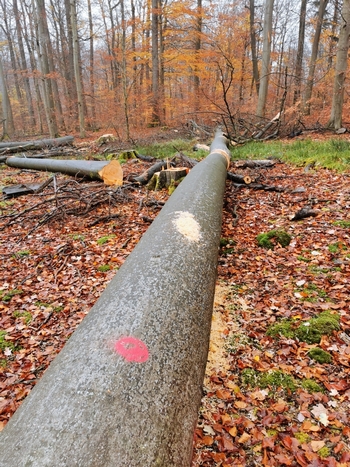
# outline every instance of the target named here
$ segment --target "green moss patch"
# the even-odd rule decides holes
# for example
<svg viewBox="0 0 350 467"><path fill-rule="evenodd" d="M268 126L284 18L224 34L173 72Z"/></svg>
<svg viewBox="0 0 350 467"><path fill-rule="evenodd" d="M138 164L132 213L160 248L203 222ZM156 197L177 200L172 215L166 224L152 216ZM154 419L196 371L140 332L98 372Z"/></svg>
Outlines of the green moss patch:
<svg viewBox="0 0 350 467"><path fill-rule="evenodd" d="M244 385L252 387L252 388L257 387L261 389L266 389L268 388L274 390L281 388L285 390L290 390L291 392L295 392L297 388L297 385L294 379L291 375L286 374L279 370L273 370L268 372L262 373L250 368L245 368L241 373L241 380Z"/></svg>
<svg viewBox="0 0 350 467"><path fill-rule="evenodd" d="M321 364L326 363L331 363L332 359L332 355L327 352L319 348L313 348L308 352L308 356L317 362Z"/></svg>
<svg viewBox="0 0 350 467"><path fill-rule="evenodd" d="M13 351L15 350L15 346L12 341L9 341L5 339L7 332L3 330L1 331L0 332L0 350L4 351L7 347L8 348Z"/></svg>
<svg viewBox="0 0 350 467"><path fill-rule="evenodd" d="M1 297L2 301L7 302L11 300L13 296L18 295L23 293L23 291L19 289L14 289L10 290L0 290L0 299Z"/></svg>
<svg viewBox="0 0 350 467"><path fill-rule="evenodd" d="M290 244L292 237L286 232L282 230L271 230L270 232L264 233L259 234L256 238L259 246L268 249L274 249L277 243L283 247L288 246Z"/></svg>
<svg viewBox="0 0 350 467"><path fill-rule="evenodd" d="M324 392L324 389L315 381L311 379L306 379L301 382L301 384L302 388L307 391L307 392L312 393Z"/></svg>
<svg viewBox="0 0 350 467"><path fill-rule="evenodd" d="M322 335L330 335L335 330L340 330L340 316L336 314L333 314L329 311L325 311L307 321L299 322L301 321L296 322L292 320L283 320L269 327L266 333L269 336L276 338L282 335L288 338L296 338L301 341L311 344L319 343L321 339Z"/></svg>

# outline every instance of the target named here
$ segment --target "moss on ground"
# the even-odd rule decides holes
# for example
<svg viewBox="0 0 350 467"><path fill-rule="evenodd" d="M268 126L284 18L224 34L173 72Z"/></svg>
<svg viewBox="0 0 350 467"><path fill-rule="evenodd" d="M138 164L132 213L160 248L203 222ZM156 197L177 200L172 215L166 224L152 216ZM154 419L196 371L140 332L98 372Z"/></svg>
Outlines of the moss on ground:
<svg viewBox="0 0 350 467"><path fill-rule="evenodd" d="M266 233L262 233L257 236L257 241L259 246L268 249L274 249L276 244L280 244L283 248L290 244L292 237L286 232L282 230L272 230Z"/></svg>
<svg viewBox="0 0 350 467"><path fill-rule="evenodd" d="M284 373L280 370L273 370L268 372L262 373L250 368L245 368L241 373L241 380L244 385L252 387L257 387L261 389L265 389L269 388L276 391L279 387L285 390L290 390L291 392L295 392L297 388L297 384L292 376Z"/></svg>
<svg viewBox="0 0 350 467"><path fill-rule="evenodd" d="M276 338L281 335L282 335L288 338L296 338L309 344L315 344L320 342L322 335L330 335L335 330L340 330L340 316L336 314L333 314L329 311L325 311L307 321L296 323L291 320L283 320L269 327L266 333L269 336Z"/></svg>
<svg viewBox="0 0 350 467"><path fill-rule="evenodd" d="M302 388L308 392L311 393L324 392L324 389L315 381L311 379L306 379L301 382L301 384Z"/></svg>
<svg viewBox="0 0 350 467"><path fill-rule="evenodd" d="M317 362L321 364L326 363L331 363L332 359L332 355L327 352L319 348L313 348L308 352L308 356Z"/></svg>

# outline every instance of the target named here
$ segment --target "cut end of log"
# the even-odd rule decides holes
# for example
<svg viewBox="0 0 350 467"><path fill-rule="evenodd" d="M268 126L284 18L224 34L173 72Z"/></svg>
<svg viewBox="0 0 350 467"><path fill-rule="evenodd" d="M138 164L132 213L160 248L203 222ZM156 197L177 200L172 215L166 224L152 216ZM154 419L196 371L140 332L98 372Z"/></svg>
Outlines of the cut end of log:
<svg viewBox="0 0 350 467"><path fill-rule="evenodd" d="M252 183L252 179L248 176L244 176L243 179L245 183L246 184L250 184Z"/></svg>
<svg viewBox="0 0 350 467"><path fill-rule="evenodd" d="M116 160L112 160L109 164L102 168L102 170L98 172L99 175L105 184L109 186L121 186L123 183L123 172L120 163Z"/></svg>

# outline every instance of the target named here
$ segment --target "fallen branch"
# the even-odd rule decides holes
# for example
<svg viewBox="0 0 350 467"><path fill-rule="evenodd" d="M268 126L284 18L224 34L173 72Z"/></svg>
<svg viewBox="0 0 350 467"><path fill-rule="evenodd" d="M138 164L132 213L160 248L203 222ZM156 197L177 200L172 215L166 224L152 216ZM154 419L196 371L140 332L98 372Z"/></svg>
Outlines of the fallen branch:
<svg viewBox="0 0 350 467"><path fill-rule="evenodd" d="M158 172L163 169L167 167L168 163L167 161L161 160L148 169L140 175L136 177L133 178L133 181L140 183L142 185L144 185L148 183L156 172Z"/></svg>

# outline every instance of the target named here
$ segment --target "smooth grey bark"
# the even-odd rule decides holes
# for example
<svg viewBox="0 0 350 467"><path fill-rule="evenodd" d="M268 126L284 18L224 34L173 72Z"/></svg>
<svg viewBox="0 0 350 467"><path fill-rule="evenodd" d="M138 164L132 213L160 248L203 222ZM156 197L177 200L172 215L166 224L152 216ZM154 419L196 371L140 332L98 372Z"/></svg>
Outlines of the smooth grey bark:
<svg viewBox="0 0 350 467"><path fill-rule="evenodd" d="M73 53L74 71L75 83L77 94L77 103L78 109L79 125L80 137L83 138L85 137L85 124L84 105L83 100L82 79L80 71L79 56L79 48L77 24L76 0L70 0L70 15L72 32L73 46Z"/></svg>
<svg viewBox="0 0 350 467"><path fill-rule="evenodd" d="M53 139L47 139L28 141L19 142L19 141L12 142L0 143L0 151L4 151L5 149L17 151L22 151L35 149L55 147L67 145L73 143L74 137L72 136L66 136L62 137Z"/></svg>
<svg viewBox="0 0 350 467"><path fill-rule="evenodd" d="M8 93L6 81L1 58L0 56L0 90L2 97L2 126L3 130L2 139L10 137L14 132L14 123L13 118L12 109Z"/></svg>
<svg viewBox="0 0 350 467"><path fill-rule="evenodd" d="M309 66L309 70L306 84L303 108L305 114L308 115L310 114L310 101L312 96L312 92L314 83L314 78L319 47L320 39L322 28L323 20L327 5L328 0L320 0L318 10L316 27L312 45L312 48Z"/></svg>
<svg viewBox="0 0 350 467"><path fill-rule="evenodd" d="M159 69L160 65L159 56L159 14L160 0L152 0L152 65L152 122L151 122L153 126L158 126L161 120L160 117L160 88L159 76L160 78Z"/></svg>
<svg viewBox="0 0 350 467"><path fill-rule="evenodd" d="M123 102L125 122L126 134L126 138L128 142L130 139L130 134L129 113L128 100L127 77L127 65L126 52L127 54L126 47L126 30L125 9L124 0L120 0L121 22L122 36L121 40L122 56L122 76L123 98Z"/></svg>
<svg viewBox="0 0 350 467"><path fill-rule="evenodd" d="M252 87L255 82L256 91L257 95L259 95L259 80L260 82L257 54L256 36L255 21L255 0L250 0L249 6L250 18L250 41L252 60L252 72L253 70L252 79Z"/></svg>
<svg viewBox="0 0 350 467"><path fill-rule="evenodd" d="M42 76L42 85L44 106L49 133L51 138L55 138L58 133L55 111L52 82L50 75L50 71L48 55L48 46L47 42L49 39L46 33L46 13L44 0L36 0L37 14L37 21L38 37L37 48L39 59Z"/></svg>
<svg viewBox="0 0 350 467"><path fill-rule="evenodd" d="M94 65L95 62L94 57L94 35L93 18L92 13L91 0L87 0L88 8L89 32L90 37L89 38L89 79L91 99L91 108L92 124L92 128L96 128L97 121L96 118L95 91L95 81L94 72L95 74Z"/></svg>
<svg viewBox="0 0 350 467"><path fill-rule="evenodd" d="M99 174L100 171L110 163L110 161L95 161L73 160L59 160L27 158L11 157L7 157L6 163L8 166L13 167L28 169L51 172L56 172L74 176L83 177L95 180L102 180L102 178Z"/></svg>
<svg viewBox="0 0 350 467"><path fill-rule="evenodd" d="M307 3L308 0L302 0L300 8L299 26L298 39L298 45L296 61L295 72L295 86L293 100L294 105L300 98L301 94L302 71L304 70L302 68L304 52L305 34L306 17Z"/></svg>
<svg viewBox="0 0 350 467"><path fill-rule="evenodd" d="M15 18L17 36L18 46L20 57L20 68L23 75L23 82L27 104L28 112L30 121L31 129L35 128L36 124L34 114L34 109L31 90L30 85L30 81L28 77L28 71L27 62L24 49L23 37L22 24L20 18L20 12L19 12L17 0L12 0L13 7L13 11Z"/></svg>
<svg viewBox="0 0 350 467"><path fill-rule="evenodd" d="M257 109L257 116L264 117L268 90L270 67L271 45L272 30L272 26L273 10L274 0L265 0L264 18L263 35L263 44L262 59L260 79L258 100Z"/></svg>
<svg viewBox="0 0 350 467"><path fill-rule="evenodd" d="M210 156L194 167L170 198L158 216L87 316L79 326L31 393L14 415L0 435L0 467L189 467L191 463L193 435L202 394L202 386L207 358L214 294L228 155L225 138L218 134L213 143Z"/></svg>
<svg viewBox="0 0 350 467"><path fill-rule="evenodd" d="M348 57L350 34L350 0L343 0L341 16L342 19L337 51L334 82L333 91L332 107L330 119L328 126L336 130L342 127L342 117L346 72L348 64Z"/></svg>

